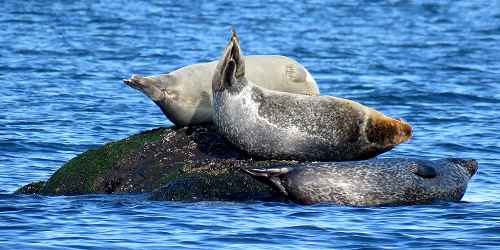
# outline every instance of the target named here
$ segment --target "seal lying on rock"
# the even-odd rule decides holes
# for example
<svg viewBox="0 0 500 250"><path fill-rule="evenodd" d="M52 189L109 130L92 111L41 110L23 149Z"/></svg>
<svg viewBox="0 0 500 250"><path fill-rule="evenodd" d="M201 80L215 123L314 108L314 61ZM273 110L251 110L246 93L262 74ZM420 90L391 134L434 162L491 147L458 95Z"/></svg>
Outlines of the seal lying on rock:
<svg viewBox="0 0 500 250"><path fill-rule="evenodd" d="M295 202L303 204L328 203L362 206L421 204L430 203L440 201L459 201L463 196L466 190L468 182L478 169L478 165L475 160L445 159L431 161L427 160L403 159L378 159L365 161L347 162L327 162L305 163L290 167L263 169L242 170L259 180L269 184L278 190L289 199Z"/></svg>
<svg viewBox="0 0 500 250"><path fill-rule="evenodd" d="M227 46L217 66L213 80L214 121L220 133L239 148L255 156L270 159L319 160L330 160L339 161L348 160L367 159L389 150L399 144L408 140L412 134L411 126L406 122L390 118L377 111L350 100L328 96L308 96L269 90L256 85L246 77L246 66L236 34L233 32L231 40Z"/></svg>
<svg viewBox="0 0 500 250"><path fill-rule="evenodd" d="M131 79L123 81L128 85L142 92L156 103L167 117L176 125L188 125L212 122L212 92L211 84L212 76L216 66L216 61L213 62L196 64L184 67L170 73L158 76L143 77L135 74ZM282 56L248 56L245 58L247 65L247 77L253 81L266 88L281 91L307 95L319 96L319 90L316 82L304 66L290 58Z"/></svg>

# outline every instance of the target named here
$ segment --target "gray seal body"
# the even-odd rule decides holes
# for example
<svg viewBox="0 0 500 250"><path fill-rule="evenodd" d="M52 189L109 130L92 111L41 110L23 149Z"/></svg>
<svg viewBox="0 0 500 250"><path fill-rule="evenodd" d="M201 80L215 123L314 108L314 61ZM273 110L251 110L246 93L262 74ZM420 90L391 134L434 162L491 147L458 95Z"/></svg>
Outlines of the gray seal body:
<svg viewBox="0 0 500 250"><path fill-rule="evenodd" d="M274 91L258 86L246 77L246 63L241 52L238 39L234 33L215 71L213 81L214 121L220 133L240 149L258 158L275 159L286 159L310 161L318 160L323 161L331 160L338 161L348 160L367 159L389 150L410 138L412 133L410 125L403 121L393 119L375 110L350 100L328 96L310 96Z"/></svg>
<svg viewBox="0 0 500 250"><path fill-rule="evenodd" d="M289 167L266 169L247 169L243 171L268 184L275 188L291 201L302 204L329 203L358 206L401 205L424 204L442 201L460 201L466 190L468 182L478 169L478 165L475 160L447 159L437 160L397 159L377 159L364 161L342 162L321 162L300 164Z"/></svg>
<svg viewBox="0 0 500 250"><path fill-rule="evenodd" d="M156 103L167 117L176 125L191 125L212 122L213 113L211 80L218 61L212 62L195 64L181 68L170 73L157 76L144 77L137 75L132 76L132 78L123 82L128 85L142 92ZM320 91L314 79L305 67L293 59L284 56L272 55L254 55L246 57L247 65L247 74L250 79L269 89L300 94L318 96Z"/></svg>

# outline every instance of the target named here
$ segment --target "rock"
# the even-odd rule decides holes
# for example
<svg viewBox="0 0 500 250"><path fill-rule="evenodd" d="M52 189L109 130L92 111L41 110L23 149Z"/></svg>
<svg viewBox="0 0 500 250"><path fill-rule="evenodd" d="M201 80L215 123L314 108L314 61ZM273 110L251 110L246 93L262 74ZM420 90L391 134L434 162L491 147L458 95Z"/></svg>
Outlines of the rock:
<svg viewBox="0 0 500 250"><path fill-rule="evenodd" d="M149 131L87 151L69 161L52 175L46 182L37 182L26 185L14 193L19 194L66 195L91 194L110 194L151 192L151 199L156 200L185 201L285 201L286 197L279 193L279 188L273 189L268 178L256 176L252 177L240 169L267 169L272 172L281 173L283 169L296 168L305 165L315 166L319 164L353 166L364 162L327 163L302 163L287 161L265 160L253 159L232 145L217 133L213 125L200 125L190 127L159 128ZM450 181L440 186L441 189L461 185L458 189L460 193L455 194L452 189L429 200L436 201L459 201L465 190L468 178L461 181L456 172L450 172ZM417 183L429 182L431 191L436 182L432 172L425 171L420 176L427 179ZM375 189L367 188L356 193L358 195L368 195L379 189L380 181L374 181ZM383 194L384 205L402 205L397 199L389 199ZM344 183L359 181L360 177L356 173L352 176L339 174L347 179ZM411 195L415 191L418 196L425 195L418 186L408 188ZM447 161L460 163L466 167L468 162L476 162L456 159L444 159ZM314 186L325 175L319 174L312 182ZM380 170L397 168L398 164L390 164ZM353 202L333 202L348 205L360 205ZM476 167L469 170L472 176L478 164L468 164ZM391 187L399 188L400 182L396 181ZM437 175L444 175L439 170L436 166ZM365 162L377 162L377 160L370 160ZM381 175L382 180L389 180ZM378 161L395 161L387 159ZM404 162L408 159L400 159Z"/></svg>
<svg viewBox="0 0 500 250"><path fill-rule="evenodd" d="M212 161L196 163L191 166L189 170L160 188L153 191L151 197L154 200L196 201L210 200L213 201L217 200L224 201L246 201L250 200L273 201L284 201L284 197L273 190L267 188L266 186L260 185L253 180L242 174L239 168L245 168L258 165L264 167L268 167L274 163L270 162L242 161L238 160L221 160L217 161Z"/></svg>
<svg viewBox="0 0 500 250"><path fill-rule="evenodd" d="M53 174L45 184L30 184L20 189L15 193L38 193L44 195L72 195L96 193L108 194L144 192L153 192L152 198L156 200L180 200L184 201L207 200L281 200L280 196L268 186L257 181L237 169L248 164L252 166L266 166L276 161L258 161L250 159L246 154L236 149L217 133L212 124L188 127L160 128L138 134L123 140L107 144L97 149L88 150L69 161Z"/></svg>
<svg viewBox="0 0 500 250"><path fill-rule="evenodd" d="M13 193L15 194L40 194L45 185L46 182L44 181L37 181L39 182L34 182L26 185L20 188Z"/></svg>

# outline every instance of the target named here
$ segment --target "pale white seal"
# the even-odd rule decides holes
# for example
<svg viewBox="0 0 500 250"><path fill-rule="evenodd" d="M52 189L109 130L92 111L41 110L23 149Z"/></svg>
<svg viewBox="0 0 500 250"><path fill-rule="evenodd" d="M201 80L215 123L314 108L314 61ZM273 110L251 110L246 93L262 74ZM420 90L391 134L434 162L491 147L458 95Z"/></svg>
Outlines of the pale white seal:
<svg viewBox="0 0 500 250"><path fill-rule="evenodd" d="M212 62L196 64L184 67L167 74L156 76L143 77L135 74L131 79L123 81L128 85L142 92L156 103L167 117L176 125L188 125L212 122L213 113L212 104L212 91L211 82L217 61ZM305 67L294 60L287 57L274 55L255 55L246 57L247 77L253 81L258 82L260 86L274 90L306 95L319 95L319 89L314 79Z"/></svg>

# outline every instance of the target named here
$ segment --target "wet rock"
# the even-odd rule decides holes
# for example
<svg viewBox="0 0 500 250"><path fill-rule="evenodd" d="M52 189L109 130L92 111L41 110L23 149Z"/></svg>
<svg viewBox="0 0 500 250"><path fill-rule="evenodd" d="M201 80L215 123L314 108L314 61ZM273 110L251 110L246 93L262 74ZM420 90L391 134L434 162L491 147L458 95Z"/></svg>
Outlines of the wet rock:
<svg viewBox="0 0 500 250"><path fill-rule="evenodd" d="M44 187L46 182L44 181L37 181L39 182L34 182L26 185L16 190L14 194L40 194Z"/></svg>
<svg viewBox="0 0 500 250"><path fill-rule="evenodd" d="M107 144L99 148L90 150L81 154L69 161L52 175L44 185L38 184L30 184L18 190L17 193L38 193L44 195L73 195L95 193L115 194L120 193L152 192L152 198L156 200L169 200L186 201L209 200L281 200L280 196L267 185L261 183L241 172L239 168L247 166L264 166L272 164L276 161L258 161L250 159L248 155L238 150L217 133L212 124L187 127L160 128L138 134L123 140Z"/></svg>
<svg viewBox="0 0 500 250"><path fill-rule="evenodd" d="M241 168L247 168L259 166L264 167L268 167L276 163L271 161L266 162L262 161L222 160L212 160L193 163L187 168L178 177L152 192L151 199L156 200L191 201L213 200L242 201L254 200L269 201L284 201L284 197L272 189L264 183L258 182L254 179L240 171Z"/></svg>

